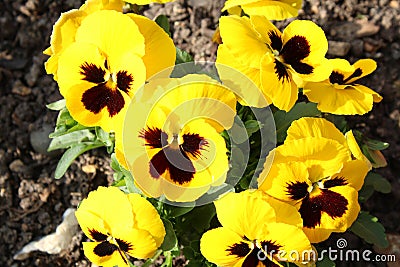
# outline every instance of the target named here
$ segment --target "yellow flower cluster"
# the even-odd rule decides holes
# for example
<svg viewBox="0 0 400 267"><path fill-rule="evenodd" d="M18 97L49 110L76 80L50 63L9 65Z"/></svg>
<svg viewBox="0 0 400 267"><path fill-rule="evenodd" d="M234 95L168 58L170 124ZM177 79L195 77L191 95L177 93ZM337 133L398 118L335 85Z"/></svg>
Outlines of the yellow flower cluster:
<svg viewBox="0 0 400 267"><path fill-rule="evenodd" d="M328 43L323 30L312 21L294 20L281 32L269 21L297 16L302 0L269 1L265 0L227 0L224 7L231 15L220 17L219 31L222 43L218 47L216 66L222 83L204 74L189 74L179 78L170 78L176 59L176 49L170 36L153 21L141 15L122 12L123 2L118 0L87 0L80 8L62 14L54 26L50 47L44 52L50 56L45 65L46 71L54 76L71 116L84 127L98 126L107 132L115 132L115 154L119 163L133 174L135 186L147 197L157 198L164 197L171 202L195 202L212 188L226 183L232 151L221 133L234 127L237 101L247 106L262 107L272 104L279 109L289 112L298 100L299 90L323 112L334 114L363 114L371 110L374 102L379 102L382 98L377 92L355 82L376 70L376 63L370 59L362 59L352 65L344 59L327 59ZM283 266L281 262L291 262L297 265L314 264L316 251L311 244L326 240L334 232L345 232L359 215L358 193L372 165L362 152L352 131L342 134L334 124L323 118L302 118L293 122L288 129L284 143L272 150L266 158L264 168L258 178L258 189L226 194L214 202L221 226L203 233L200 244L201 252L207 260L221 266ZM107 266L129 266L129 256L141 259L152 257L163 242L166 232L157 210L139 194L126 194L115 187L100 187L83 200L76 213L78 221L86 236L95 242L84 242L83 247L86 257L96 265ZM239 80L226 67L244 75L261 90L261 94L269 103L254 95L246 85L233 92L226 86ZM141 5L151 2L164 3L169 0L147 1L126 1ZM297 257L287 254L294 251L298 252Z"/></svg>
<svg viewBox="0 0 400 267"><path fill-rule="evenodd" d="M232 14L240 14L244 13L249 16L230 15L221 17L219 27L221 42L217 54L217 63L235 68L249 77L262 91L271 104L282 110L289 111L294 105L298 98L299 88L303 88L304 94L313 102L318 103L318 108L323 112L346 115L363 114L371 110L374 102L380 102L382 98L379 94L364 86L356 83L357 80L373 72L377 65L372 59L360 60L351 66L345 59L328 60L324 57L328 50L328 42L322 29L311 21L295 20L288 25L282 33L268 20L284 19L295 16L301 5L301 1L270 1L244 0L240 1L228 0L225 5L225 9L234 8L240 6L243 10ZM230 75L221 75L224 82L235 78Z"/></svg>

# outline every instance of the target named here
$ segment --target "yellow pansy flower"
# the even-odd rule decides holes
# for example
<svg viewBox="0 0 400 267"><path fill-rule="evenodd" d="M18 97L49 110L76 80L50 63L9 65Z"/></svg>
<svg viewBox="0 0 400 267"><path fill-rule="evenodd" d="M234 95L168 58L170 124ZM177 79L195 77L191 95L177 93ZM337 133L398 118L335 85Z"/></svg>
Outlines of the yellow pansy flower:
<svg viewBox="0 0 400 267"><path fill-rule="evenodd" d="M240 17L236 16L221 17L219 26L223 44L218 49L216 62L236 69L246 75L260 88L267 99L271 100L274 105L280 109L287 111L293 107L298 97L298 87L302 86L304 81L321 81L327 79L331 72L331 66L325 56L328 48L328 44L323 30L311 21L296 20L290 23L282 33L269 21L263 16ZM220 79L225 80L235 79L233 77L227 77L222 74Z"/></svg>
<svg viewBox="0 0 400 267"><path fill-rule="evenodd" d="M99 266L111 267L116 266L129 266L127 254L135 258L144 259L152 257L163 241L165 234L165 229L162 221L155 208L146 200L137 194L129 194L127 195L115 187L99 187L97 190L90 192L87 198L82 201L75 214L82 230L88 238L95 242L84 242L83 247L85 255L90 261Z"/></svg>
<svg viewBox="0 0 400 267"><path fill-rule="evenodd" d="M87 0L79 9L75 9L62 13L60 17L54 25L50 41L50 46L43 53L50 56L50 57L45 63L46 72L53 75L55 80L57 80L58 59L61 53L70 45L75 41L76 32L82 21L87 15L99 10L114 10L122 12L123 2L120 0Z"/></svg>
<svg viewBox="0 0 400 267"><path fill-rule="evenodd" d="M361 189L365 177L371 167L363 158L357 159L352 151L357 151L352 143L348 144L346 139L331 123L319 118L303 118L296 121L289 127L288 136L283 145L277 147L268 157L267 162L273 161L269 173L263 172L259 178L259 188L270 195L297 207L303 220L303 229L312 243L317 243L327 239L332 232L345 232L356 219L360 210L357 191Z"/></svg>
<svg viewBox="0 0 400 267"><path fill-rule="evenodd" d="M200 241L200 246L201 252L207 260L220 266L275 266L273 267L283 266L279 261L293 262L300 265L300 264L313 260L305 255L311 255L313 251L309 241L303 231L298 227L302 222L298 213L294 207L290 205L267 196L259 191L252 192L248 191L238 193L230 193L215 202L217 216L222 226L208 231L204 233ZM298 252L297 257L290 257L292 252Z"/></svg>
<svg viewBox="0 0 400 267"><path fill-rule="evenodd" d="M106 131L118 131L122 126L126 109L135 92L145 81L149 77L167 67L174 65L175 59L175 49L172 41L166 33L154 22L142 16L132 14L128 15L112 10L101 10L86 16L82 21L76 32L75 41L62 52L58 60L57 80L61 93L66 100L66 105L72 117L81 124L87 126L100 126Z"/></svg>
<svg viewBox="0 0 400 267"><path fill-rule="evenodd" d="M251 16L256 15L261 15L265 17L270 20L281 20L297 16L299 10L302 6L302 0L227 0L222 11L228 10L229 14L235 14L239 15L238 12L239 6L247 14Z"/></svg>
<svg viewBox="0 0 400 267"><path fill-rule="evenodd" d="M144 87L142 96L140 91L127 112L123 134L116 134L116 150L117 158L121 164L130 169L137 185L145 194L154 197L165 195L168 200L183 202L196 200L212 186L217 186L224 182L228 168L228 161L226 145L223 138L220 134L223 130L231 128L235 114L236 100L235 95L219 83L205 75L198 75L192 74L182 78L150 80Z"/></svg>
<svg viewBox="0 0 400 267"><path fill-rule="evenodd" d="M373 72L377 66L375 61L371 59L363 59L359 60L352 65L345 59L331 59L333 70L328 79L321 82L309 82L304 85L303 91L310 101L318 103L318 109L324 112L328 112L333 114L346 115L364 114L370 111L373 107L373 103L379 103L383 98L377 93L365 86L356 83L357 80Z"/></svg>

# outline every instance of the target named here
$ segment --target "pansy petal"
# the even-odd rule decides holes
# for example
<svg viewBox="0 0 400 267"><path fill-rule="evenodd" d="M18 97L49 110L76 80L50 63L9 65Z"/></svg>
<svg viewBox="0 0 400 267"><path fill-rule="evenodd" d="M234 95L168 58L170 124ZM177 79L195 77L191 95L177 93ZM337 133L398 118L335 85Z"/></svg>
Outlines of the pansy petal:
<svg viewBox="0 0 400 267"><path fill-rule="evenodd" d="M334 140L323 138L316 138L310 137L301 139L288 141L275 149L275 155L274 162L278 163L290 161L302 161L309 169L309 176L312 182L317 182L320 178L328 177L338 172L342 167L343 163L349 161L351 158L350 152L347 147Z"/></svg>
<svg viewBox="0 0 400 267"><path fill-rule="evenodd" d="M243 105L258 107L265 107L271 102L267 95L261 93L262 88L260 68L252 68L240 62L229 50L223 43L218 46L216 65L220 77L223 83L233 90L237 96L239 102ZM246 76L239 76L238 72L244 75Z"/></svg>
<svg viewBox="0 0 400 267"><path fill-rule="evenodd" d="M156 243L153 237L149 232L145 230L128 227L124 228L120 227L121 228L114 228L112 234L121 250L136 258L143 259L149 258L153 256L157 249Z"/></svg>
<svg viewBox="0 0 400 267"><path fill-rule="evenodd" d="M312 243L317 243L323 241L329 237L327 229L333 232L343 232L347 230L356 219L360 210L360 207L358 203L358 194L356 190L350 186L346 185L341 186L335 186L313 192L313 196L308 200L308 204L303 201L302 206L300 209L305 226L303 229ZM316 218L310 218L311 215ZM319 232L321 228L322 232L320 234ZM318 205L312 204L314 203L318 203Z"/></svg>
<svg viewBox="0 0 400 267"><path fill-rule="evenodd" d="M110 267L118 266L119 267L129 266L126 260L126 255L122 256L118 250L116 245L108 242L83 242L83 248L85 256L93 263L99 266Z"/></svg>
<svg viewBox="0 0 400 267"><path fill-rule="evenodd" d="M220 266L228 267L229 266L236 266L235 264L247 255L250 251L250 244L243 241L243 238L239 235L231 230L223 227L210 230L204 233L200 241L200 248L201 252L207 260L212 262Z"/></svg>
<svg viewBox="0 0 400 267"><path fill-rule="evenodd" d="M268 54L267 54L262 58L261 67L261 81L263 85L262 89L265 94L269 97L274 105L280 109L285 111L289 111L294 105L298 97L298 89L296 85L292 79L290 73L283 64L278 61Z"/></svg>
<svg viewBox="0 0 400 267"><path fill-rule="evenodd" d="M260 229L259 225L264 223L275 222L276 213L272 206L263 199L263 196L258 193L254 193L247 191L239 193L230 193L224 196L220 199L214 202L216 207L218 219L223 226L228 228L237 233L244 233L250 240L256 239L259 233ZM231 211L225 207L235 207L235 212Z"/></svg>
<svg viewBox="0 0 400 267"><path fill-rule="evenodd" d="M310 242L307 237L302 230L302 229L295 226L282 223L272 223L262 226L266 229L264 230L268 233L263 236L264 240L261 241L262 248L268 255L272 254L277 254L275 259L279 261L301 262L303 261L305 262L310 260L305 257L304 259L301 257L309 255L307 252L312 253L312 248ZM282 253L278 255L277 251L273 252L275 246L279 246L278 250L286 252L286 254ZM296 259L297 254L295 255L289 255L293 252L298 252L298 259ZM272 247L267 246L271 243Z"/></svg>
<svg viewBox="0 0 400 267"><path fill-rule="evenodd" d="M98 217L103 219L105 223L105 227L112 228L120 227L129 226L133 225L133 213L129 211L131 211L131 205L126 195L122 191L115 187L104 187L100 186L97 190L90 192L87 198L82 201L80 205L78 210L79 210L91 213Z"/></svg>
<svg viewBox="0 0 400 267"><path fill-rule="evenodd" d="M178 80L178 85L177 87L175 81L165 87L166 94L157 102L157 106L168 109L171 113L166 115L171 116L171 114L176 115L176 119L182 127L186 123L195 118L201 117L210 118L208 121L219 132L228 129L232 126L236 109L236 97L230 90L209 77L206 75L191 74L193 75L188 75Z"/></svg>
<svg viewBox="0 0 400 267"><path fill-rule="evenodd" d="M139 30L145 38L145 55L143 56L143 60L146 66L147 79L161 71L167 68L170 68L175 65L176 51L174 44L172 40L165 31L154 22L146 17L134 14L128 14L133 20L139 28Z"/></svg>
<svg viewBox="0 0 400 267"><path fill-rule="evenodd" d="M341 144L345 144L346 140L343 134L336 128L334 124L327 120L322 118L303 117L303 118L297 120L293 122L290 126L287 131L287 136L285 141L289 141L294 139L298 139L310 137L323 137L328 139L332 139L337 141Z"/></svg>
<svg viewBox="0 0 400 267"><path fill-rule="evenodd" d="M113 57L127 51L134 53L141 57L145 54L145 40L138 27L135 23L129 16L113 10L101 10L88 15L82 22L76 33L76 41L78 42L91 43L99 47L102 51L106 51L108 56ZM121 39L122 37L124 41L115 41Z"/></svg>
<svg viewBox="0 0 400 267"><path fill-rule="evenodd" d="M322 111L331 113L335 114L344 115L365 114L372 109L372 105L373 99L372 95L366 94L348 86L346 89L337 89L336 86L328 83L310 83L305 84L303 92L309 100L318 104L317 108Z"/></svg>
<svg viewBox="0 0 400 267"><path fill-rule="evenodd" d="M301 216L298 211L296 207L292 205L277 199L271 196L264 193L260 190L255 191L264 196L262 196L264 200L265 201L271 205L276 212L276 222L279 223L283 223L296 226L301 228L303 224L303 222Z"/></svg>
<svg viewBox="0 0 400 267"><path fill-rule="evenodd" d="M239 17L234 15L232 16L224 16L220 18L220 22L219 26L222 39L223 43L229 48L229 50L239 61L244 62L248 65L253 68L260 68L260 60L265 53L269 52L269 49L261 39L259 39L258 34L254 31L249 19L245 17Z"/></svg>
<svg viewBox="0 0 400 267"><path fill-rule="evenodd" d="M101 0L103 1L95 0L86 0L84 4L81 6L79 10L81 10L89 14L99 10L115 10L120 12L124 11L122 10L123 6L123 2L120 0Z"/></svg>
<svg viewBox="0 0 400 267"><path fill-rule="evenodd" d="M152 235L156 242L156 246L159 247L162 243L164 239L165 233L165 229L162 221L157 211L151 203L144 198L138 194L132 193L128 194L128 198L131 204L134 217L134 227L140 229L146 230Z"/></svg>
<svg viewBox="0 0 400 267"><path fill-rule="evenodd" d="M372 59L361 59L359 60L353 64L353 66L355 70L359 69L361 70L361 74L356 77L353 78L346 82L349 84L350 84L359 79L372 73L377 67L377 62Z"/></svg>
<svg viewBox="0 0 400 267"><path fill-rule="evenodd" d="M104 220L91 212L79 208L75 213L75 215L82 230L88 238L89 238L94 241L100 242L106 240L110 232L110 229L108 225L105 225Z"/></svg>
<svg viewBox="0 0 400 267"><path fill-rule="evenodd" d="M260 0L262 1L257 1L253 3L245 4L240 4L245 13L251 16L254 15L262 15L271 20L281 20L297 16L298 11L301 7L302 0L290 0L276 1Z"/></svg>
<svg viewBox="0 0 400 267"><path fill-rule="evenodd" d="M281 200L295 203L295 202L299 201L308 195L309 192L312 188L312 184L309 178L308 170L306 165L300 162L291 162L287 163L273 164L266 178L262 178L260 174L260 179L264 179L264 182L258 187L263 191L276 198Z"/></svg>
<svg viewBox="0 0 400 267"><path fill-rule="evenodd" d="M346 142L354 158L359 160L363 160L369 167L370 170L371 168L371 164L370 162L362 152L356 140L352 130L349 131L345 133Z"/></svg>
<svg viewBox="0 0 400 267"><path fill-rule="evenodd" d="M376 92L365 86L357 84L352 87L357 90L366 94L372 95L374 104L375 103L378 103L384 98Z"/></svg>
<svg viewBox="0 0 400 267"><path fill-rule="evenodd" d="M343 167L341 171L337 174L332 177L333 180L336 177L345 179L349 186L352 186L355 190L359 191L361 188L364 182L364 180L366 176L370 169L370 165L369 165L363 160L353 160L343 164Z"/></svg>
<svg viewBox="0 0 400 267"><path fill-rule="evenodd" d="M313 65L313 63L319 63L325 56L328 50L328 43L324 31L317 25L313 22L308 20L295 20L288 25L283 32L282 38L285 45L288 41L295 36L299 36L304 39L310 48L309 53L303 62Z"/></svg>

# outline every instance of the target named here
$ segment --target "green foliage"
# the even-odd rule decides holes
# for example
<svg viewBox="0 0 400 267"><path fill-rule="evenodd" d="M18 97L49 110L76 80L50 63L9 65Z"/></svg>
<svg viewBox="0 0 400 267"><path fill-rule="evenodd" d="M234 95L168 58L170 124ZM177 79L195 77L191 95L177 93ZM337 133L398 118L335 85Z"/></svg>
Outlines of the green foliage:
<svg viewBox="0 0 400 267"><path fill-rule="evenodd" d="M382 193L390 193L391 191L391 185L389 181L380 175L376 173L372 172L369 172L365 178L363 186L359 192L359 200L360 202L364 202L369 199L372 195L374 191L376 191Z"/></svg>
<svg viewBox="0 0 400 267"><path fill-rule="evenodd" d="M334 267L336 266L335 262L334 262L327 257L324 257L321 261L317 261L316 263L316 267Z"/></svg>
<svg viewBox="0 0 400 267"><path fill-rule="evenodd" d="M52 139L47 151L51 151L59 149L66 149L59 161L55 171L55 178L58 179L62 177L75 159L80 155L90 150L102 147L106 147L108 152L112 153L114 149L114 135L105 132L99 127L87 127L80 124L73 119L65 106L65 100L60 100L47 105L48 108L59 111L54 132L48 136Z"/></svg>
<svg viewBox="0 0 400 267"><path fill-rule="evenodd" d="M167 16L165 15L159 15L155 20L156 23L170 36L171 36L170 27L169 21Z"/></svg>
<svg viewBox="0 0 400 267"><path fill-rule="evenodd" d="M162 218L166 232L166 234L164 238L164 240L160 248L164 251L169 251L173 249L177 246L178 242L173 225L172 224L170 221L164 218Z"/></svg>
<svg viewBox="0 0 400 267"><path fill-rule="evenodd" d="M194 60L192 56L188 53L187 52L176 47L176 59L175 63L176 65L184 63L193 62Z"/></svg>
<svg viewBox="0 0 400 267"><path fill-rule="evenodd" d="M287 135L287 131L292 122L303 117L317 117L321 116L321 112L317 109L317 105L314 103L307 103L302 102L295 104L293 108L288 112L283 111L279 110L274 113L276 128L277 142L282 143L285 139Z"/></svg>
<svg viewBox="0 0 400 267"><path fill-rule="evenodd" d="M361 211L357 219L350 228L352 232L363 239L367 242L371 244L378 245L376 246L384 248L389 245L386 236L384 227L379 223L377 218L371 215L367 212Z"/></svg>

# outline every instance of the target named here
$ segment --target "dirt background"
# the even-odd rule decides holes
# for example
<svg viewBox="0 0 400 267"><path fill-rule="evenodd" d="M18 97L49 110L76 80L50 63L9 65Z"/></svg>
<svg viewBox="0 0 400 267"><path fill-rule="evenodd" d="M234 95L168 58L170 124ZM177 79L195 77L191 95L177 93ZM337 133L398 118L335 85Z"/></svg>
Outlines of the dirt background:
<svg viewBox="0 0 400 267"><path fill-rule="evenodd" d="M47 153L48 135L54 127L57 113L47 110L45 105L61 98L55 82L44 71L43 64L47 58L41 51L48 47L52 26L61 13L80 6L81 0L0 0L0 201L0 266L90 266L80 247L81 241L86 239L81 232L77 233L66 251L59 255L51 255L41 252L32 253L26 260L13 260L13 255L29 242L55 231L64 211L70 207L76 207L80 200L99 185L107 185L112 179L112 172L106 152L102 150L92 151L78 158L62 179L54 180L54 172L60 153ZM365 208L378 217L386 229L391 241L391 247L383 252L392 253L398 247L400 227L400 185L399 181L400 165L400 78L399 74L400 56L400 4L398 0L374 0L370 1L354 0L306 0L300 13L299 19L310 19L323 27L330 42L329 57L344 57L353 62L361 58L374 58L378 63L378 70L370 77L364 78L363 82L381 94L384 100L375 106L373 111L364 116L353 116L349 119L352 127L360 130L370 137L387 141L391 145L384 153L389 166L377 171L389 179L393 187L392 194L376 194L365 204ZM162 5L152 5L143 12L152 19L159 14L169 15L173 38L177 46L193 54L196 60L214 60L217 47L210 40L218 22L223 1L201 0L184 0ZM371 247L356 237L346 235L352 248ZM372 263L363 264L369 266L376 266ZM277 24L283 26L286 22Z"/></svg>

